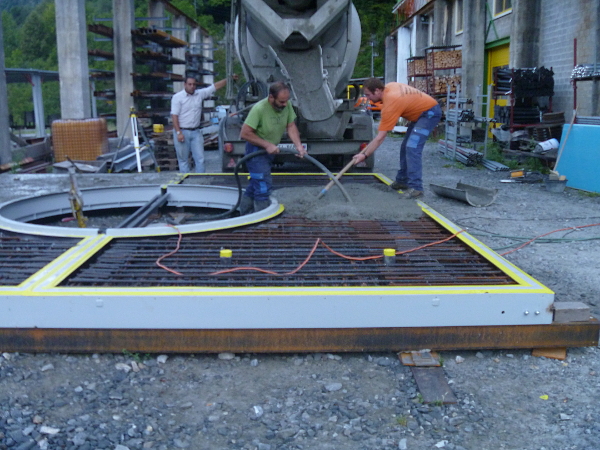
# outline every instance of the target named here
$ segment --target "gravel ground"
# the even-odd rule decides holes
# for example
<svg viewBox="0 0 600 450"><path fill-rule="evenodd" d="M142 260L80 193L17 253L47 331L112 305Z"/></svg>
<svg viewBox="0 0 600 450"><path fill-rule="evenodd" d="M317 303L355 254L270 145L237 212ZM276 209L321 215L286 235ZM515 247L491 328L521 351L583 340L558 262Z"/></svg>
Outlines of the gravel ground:
<svg viewBox="0 0 600 450"><path fill-rule="evenodd" d="M269 355L259 354L181 355L110 354L79 355L2 353L0 362L0 449L169 449L249 449L268 450L311 449L386 450L390 449L519 450L587 450L600 448L600 407L597 399L600 388L600 352L597 347L569 349L565 361L532 356L529 350L441 352L444 372L458 400L457 405L423 405L410 370L399 362L396 353L302 354ZM507 174L462 166L442 157L435 144L428 144L424 156L425 202L501 254L511 250L530 239L557 230L548 244L537 241L505 257L555 291L557 301L583 301L598 315L600 251L599 227L574 228L600 223L599 197L568 188L562 193L547 192L541 184L500 183ZM429 182L453 188L459 182L500 190L494 204L478 209L456 200L436 196L428 187ZM376 171L394 178L399 140L388 138L376 154ZM29 194L35 176L1 175L2 199ZM132 182L164 182L174 174L163 173L123 176ZM217 152L207 152L207 169L217 171ZM45 187L49 192L64 184L64 177Z"/></svg>

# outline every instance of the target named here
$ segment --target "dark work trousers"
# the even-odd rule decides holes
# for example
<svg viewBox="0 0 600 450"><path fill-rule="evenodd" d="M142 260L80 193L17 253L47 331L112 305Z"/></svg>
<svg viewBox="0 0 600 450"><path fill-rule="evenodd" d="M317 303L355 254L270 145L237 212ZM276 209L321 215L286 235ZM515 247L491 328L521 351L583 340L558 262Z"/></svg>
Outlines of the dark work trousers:
<svg viewBox="0 0 600 450"><path fill-rule="evenodd" d="M423 191L422 174L422 154L424 146L431 132L440 121L442 112L440 106L437 105L422 113L418 120L409 124L400 149L400 168L397 173L396 178L397 182L408 185L409 187L419 191Z"/></svg>
<svg viewBox="0 0 600 450"><path fill-rule="evenodd" d="M272 190L272 182L271 167L274 155L263 154L249 159L245 162L250 176L250 180L245 192L245 195L257 201L268 200ZM245 155L248 155L262 149L262 148L247 142L246 144Z"/></svg>

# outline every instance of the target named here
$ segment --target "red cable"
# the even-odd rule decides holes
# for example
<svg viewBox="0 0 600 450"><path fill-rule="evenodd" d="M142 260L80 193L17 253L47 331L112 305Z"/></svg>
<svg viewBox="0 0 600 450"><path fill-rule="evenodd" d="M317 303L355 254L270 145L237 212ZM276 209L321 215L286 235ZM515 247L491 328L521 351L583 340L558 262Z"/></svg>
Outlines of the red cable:
<svg viewBox="0 0 600 450"><path fill-rule="evenodd" d="M292 275L296 273L309 262L320 243L322 245L327 249L334 254L345 259L359 261L373 260L384 257L382 255L378 255L366 257L351 257L338 252L332 249L319 238L318 238L306 259L294 270L283 274L254 267L238 267L230 269L227 269L211 273L208 275L218 275L243 270L253 270L273 275L282 276ZM411 249L394 253L398 255L409 253L431 246L443 243L455 237L465 230L461 230L456 233L439 241L434 242Z"/></svg>
<svg viewBox="0 0 600 450"><path fill-rule="evenodd" d="M600 226L600 222L595 224L591 224L587 225L570 227L561 229L559 229L537 236L526 242L520 246L514 249L501 254L501 256L504 256L520 249L524 247L534 241L538 239L548 235L556 232L563 231L574 230L583 228L596 226Z"/></svg>
<svg viewBox="0 0 600 450"><path fill-rule="evenodd" d="M178 240L177 245L175 250L169 253L162 256L156 260L156 265L174 274L178 275L183 276L183 274L177 271L171 269L161 264L161 261L165 258L174 254L179 250L181 241L182 239L182 235L180 231L175 226L171 225L168 226L170 226L177 230L178 234Z"/></svg>

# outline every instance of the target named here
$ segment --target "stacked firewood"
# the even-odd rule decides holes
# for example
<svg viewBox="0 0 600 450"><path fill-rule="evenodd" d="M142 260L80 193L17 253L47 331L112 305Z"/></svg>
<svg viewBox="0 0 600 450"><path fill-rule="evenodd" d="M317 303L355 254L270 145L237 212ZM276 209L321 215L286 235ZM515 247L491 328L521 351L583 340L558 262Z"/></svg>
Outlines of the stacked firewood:
<svg viewBox="0 0 600 450"><path fill-rule="evenodd" d="M436 94L446 94L449 86L451 92L456 92L456 88L461 82L461 76L457 74L453 75L437 76L432 79L431 93Z"/></svg>
<svg viewBox="0 0 600 450"><path fill-rule="evenodd" d="M427 73L426 61L424 57L416 57L406 60L408 61L407 66L407 70L408 76L419 76L426 75Z"/></svg>
<svg viewBox="0 0 600 450"><path fill-rule="evenodd" d="M414 87L424 92L427 92L427 78L422 77L420 78L414 78L413 80L409 81L409 85Z"/></svg>
<svg viewBox="0 0 600 450"><path fill-rule="evenodd" d="M430 52L427 56L427 65L430 70L433 68L438 69L456 68L461 67L462 63L462 54L461 50L444 50L442 51L434 51Z"/></svg>

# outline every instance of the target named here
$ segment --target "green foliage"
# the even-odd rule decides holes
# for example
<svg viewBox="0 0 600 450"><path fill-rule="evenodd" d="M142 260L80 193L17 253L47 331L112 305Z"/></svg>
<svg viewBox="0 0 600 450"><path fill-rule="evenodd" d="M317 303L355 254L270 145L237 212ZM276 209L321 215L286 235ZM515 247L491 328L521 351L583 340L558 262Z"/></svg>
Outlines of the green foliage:
<svg viewBox="0 0 600 450"><path fill-rule="evenodd" d="M193 2L188 0L174 0L170 3L185 14L187 15L191 18L195 20L197 16L197 14L194 8Z"/></svg>
<svg viewBox="0 0 600 450"><path fill-rule="evenodd" d="M42 0L0 0L0 12L6 11L10 13L14 18L20 26L29 14Z"/></svg>
<svg viewBox="0 0 600 450"><path fill-rule="evenodd" d="M402 416L398 416L396 419L397 424L401 426L406 427L408 423L408 416L404 415L400 415Z"/></svg>
<svg viewBox="0 0 600 450"><path fill-rule="evenodd" d="M2 15L5 56L5 68L26 68L57 71L58 67L57 57L54 1L50 0L26 1L8 8L3 5L4 9ZM16 125L23 125L23 116L26 111L33 111L32 91L30 85L26 83L9 83L7 87L9 110ZM46 115L52 115L60 113L59 87L57 82L47 82L42 85L42 92L44 103L44 111Z"/></svg>
<svg viewBox="0 0 600 450"><path fill-rule="evenodd" d="M362 34L360 51L358 56L353 75L353 78L363 78L371 76L371 57L372 53L371 44L371 39L373 36L374 44L373 49L374 53L378 55L373 57L373 76L384 76L385 44L385 39L391 32L393 19L392 10L397 1L393 0L354 0L353 2L357 10L361 23Z"/></svg>
<svg viewBox="0 0 600 450"><path fill-rule="evenodd" d="M130 359L136 362L137 363L141 363L144 361L151 359L151 355L147 353L146 354L134 353L131 352L126 349L123 349L122 352L125 357Z"/></svg>
<svg viewBox="0 0 600 450"><path fill-rule="evenodd" d="M498 143L495 142L488 144L486 158L489 160L498 162L506 165L506 158L502 150L502 149Z"/></svg>
<svg viewBox="0 0 600 450"><path fill-rule="evenodd" d="M595 198L600 197L600 193L578 190L577 192L582 196L585 197Z"/></svg>
<svg viewBox="0 0 600 450"><path fill-rule="evenodd" d="M5 66L9 68L26 68L58 71L56 40L55 0L0 0L0 11L2 20L5 55ZM385 39L390 33L394 20L391 11L397 0L353 0L361 21L362 35L361 48L353 77L369 77L371 72L371 36L375 42L374 50L379 55L374 58L374 76L382 76L384 71ZM225 61L224 22L229 22L231 0L173 0L172 4L206 29L213 38L215 45L215 81L226 76ZM33 111L31 88L27 83L10 83L8 87L9 110L17 124L22 124L24 111ZM85 0L86 23L112 24L99 21L97 19L112 19L113 0ZM44 107L46 115L60 114L59 83L46 81L43 86ZM87 48L113 52L112 43L93 33L87 33ZM90 71L99 70L114 71L114 61L88 58ZM148 0L134 0L136 17L148 17ZM99 113L114 112L114 102L99 99L97 103ZM95 82L95 90L114 89L113 80L99 80ZM228 103L224 89L218 92L218 103ZM151 70L150 64L136 66L136 71L142 72ZM237 61L234 65L234 72L242 76L241 65ZM147 26L147 21L136 21L135 27ZM171 23L167 20L166 27L171 27Z"/></svg>
<svg viewBox="0 0 600 450"><path fill-rule="evenodd" d="M498 162L508 166L511 170L522 169L528 172L536 172L544 174L549 173L549 169L539 158L529 157L522 161L517 158L512 158L504 153L501 146L495 142L488 145L486 158L489 160Z"/></svg>
<svg viewBox="0 0 600 450"><path fill-rule="evenodd" d="M548 168L540 159L531 157L526 159L524 165L527 171L536 172L538 172L544 174L550 173Z"/></svg>
<svg viewBox="0 0 600 450"><path fill-rule="evenodd" d="M1 14L3 31L3 40L5 52L5 67L13 67L10 60L13 52L18 46L21 39L21 31L19 26L13 15L6 11Z"/></svg>
<svg viewBox="0 0 600 450"><path fill-rule="evenodd" d="M55 11L54 2L49 0L45 0L36 7L28 16L22 26L21 33L20 49L24 60L29 67L46 70L57 70L58 65L57 56L56 40Z"/></svg>
<svg viewBox="0 0 600 450"><path fill-rule="evenodd" d="M9 111L13 118L15 125L23 125L23 116L25 111L33 111L33 104L31 87L29 85L22 83L9 83L7 87Z"/></svg>

